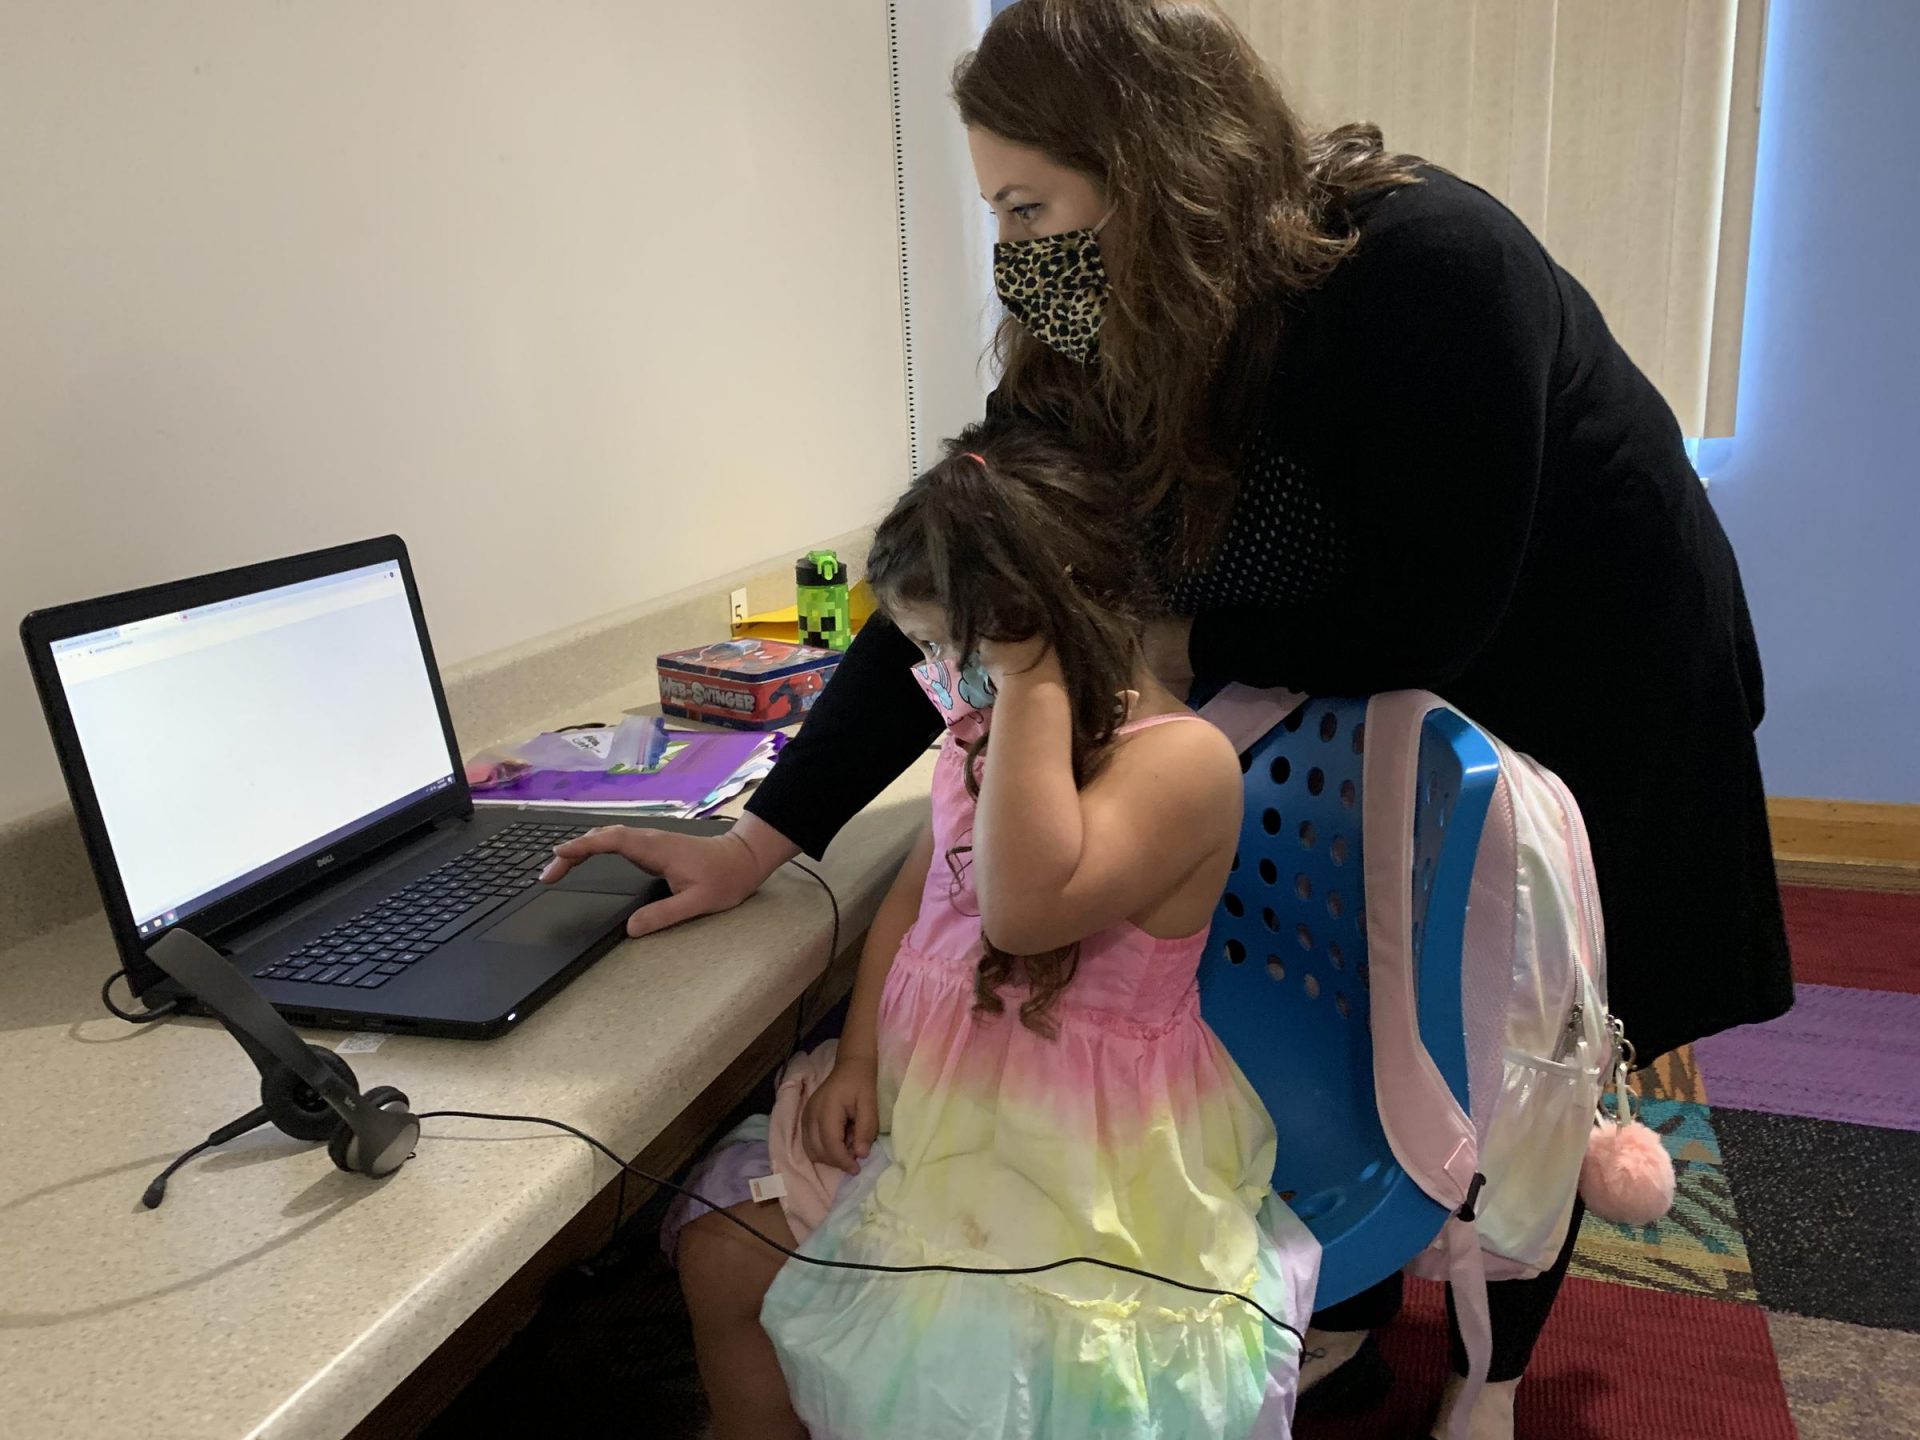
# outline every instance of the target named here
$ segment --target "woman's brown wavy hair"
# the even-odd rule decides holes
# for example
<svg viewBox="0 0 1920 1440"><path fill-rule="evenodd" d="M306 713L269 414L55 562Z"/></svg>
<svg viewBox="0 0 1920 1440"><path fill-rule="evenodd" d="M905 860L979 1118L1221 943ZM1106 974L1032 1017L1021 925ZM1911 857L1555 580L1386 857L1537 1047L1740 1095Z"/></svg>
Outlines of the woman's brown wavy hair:
<svg viewBox="0 0 1920 1440"><path fill-rule="evenodd" d="M1019 0L993 20L978 46L954 71L953 92L964 123L1033 149L1099 183L1114 213L1101 238L1112 281L1095 363L1083 368L1046 347L1009 316L995 339L1004 402L1122 452L1129 493L1143 512L1171 500L1181 562L1199 562L1217 538L1233 501L1232 450L1271 366L1286 297L1318 284L1356 243L1340 212L1348 196L1416 180L1414 159L1386 152L1378 129L1358 124L1315 135L1304 130L1250 43L1210 0ZM1258 306L1259 322L1239 325Z"/></svg>
<svg viewBox="0 0 1920 1440"><path fill-rule="evenodd" d="M1113 504L1113 475L1056 429L1005 421L975 426L947 444L945 457L918 479L877 529L866 570L881 605L920 604L940 610L960 656L976 653L981 642L1011 643L1042 637L1058 656L1068 695L1074 780L1082 788L1098 773L1126 716L1148 596L1153 593L1125 507ZM1040 955L1014 956L987 940L975 978L976 1007L996 1014L1004 1008L999 990L1019 981L1028 989L1018 1011L1022 1022L1043 1035L1053 1032L1049 1012L1076 972L1078 944ZM977 800L981 760L990 737L982 735L965 756L966 789ZM961 844L945 858L957 882L971 846Z"/></svg>

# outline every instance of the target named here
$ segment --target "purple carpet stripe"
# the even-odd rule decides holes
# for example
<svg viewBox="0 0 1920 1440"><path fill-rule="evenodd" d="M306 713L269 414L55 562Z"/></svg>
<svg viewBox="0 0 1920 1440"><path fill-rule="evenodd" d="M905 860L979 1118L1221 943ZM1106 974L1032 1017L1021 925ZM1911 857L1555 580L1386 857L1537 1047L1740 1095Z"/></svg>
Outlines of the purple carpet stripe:
<svg viewBox="0 0 1920 1440"><path fill-rule="evenodd" d="M1712 1107L1729 1108L1920 1132L1920 995L1818 985L1798 985L1796 1007L1784 1017L1764 1025L1743 1027L1698 1042L1693 1051Z"/></svg>

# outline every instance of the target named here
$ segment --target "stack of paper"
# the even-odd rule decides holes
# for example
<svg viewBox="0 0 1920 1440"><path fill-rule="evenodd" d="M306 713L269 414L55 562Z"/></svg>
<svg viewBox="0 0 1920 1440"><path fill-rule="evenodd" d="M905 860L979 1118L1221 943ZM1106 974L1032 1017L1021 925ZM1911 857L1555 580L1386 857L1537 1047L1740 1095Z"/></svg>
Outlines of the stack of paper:
<svg viewBox="0 0 1920 1440"><path fill-rule="evenodd" d="M711 812L770 771L785 737L782 733L670 730L664 755L646 770L524 770L472 791L476 804L552 807L619 812L661 818L694 818ZM569 732L569 740L590 738L593 732Z"/></svg>

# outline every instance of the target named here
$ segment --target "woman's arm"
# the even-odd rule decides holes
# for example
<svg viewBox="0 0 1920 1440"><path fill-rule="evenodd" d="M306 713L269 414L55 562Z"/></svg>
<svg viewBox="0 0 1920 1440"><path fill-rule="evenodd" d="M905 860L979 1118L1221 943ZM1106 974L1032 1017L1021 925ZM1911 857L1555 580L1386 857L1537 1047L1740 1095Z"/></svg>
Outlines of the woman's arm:
<svg viewBox="0 0 1920 1440"><path fill-rule="evenodd" d="M1069 706L1057 659L1050 651L1036 660L1029 646L1020 659L989 661L998 688L990 747L976 817L972 871L987 938L1011 954L1042 954L1152 910L1192 879L1198 868L1231 847L1239 825L1242 777L1230 743L1210 725L1178 722L1139 732L1118 746L1105 767L1084 790L1076 790L1072 772Z"/></svg>
<svg viewBox="0 0 1920 1440"><path fill-rule="evenodd" d="M802 728L747 805L746 813L728 834L716 838L621 826L603 828L559 847L543 878L552 883L593 854L615 853L669 881L671 896L638 909L628 922L627 933L636 937L740 904L803 848L818 859L842 826L923 753L939 728L938 718L910 676L917 649L889 623L877 618L857 637Z"/></svg>
<svg viewBox="0 0 1920 1440"><path fill-rule="evenodd" d="M1337 594L1298 605L1236 607L1202 612L1194 622L1189 651L1197 675L1327 694L1368 693L1391 688L1442 688L1471 664L1504 619L1532 537L1562 306L1552 264L1519 222L1492 200L1447 178L1381 200L1355 251L1289 325L1275 421L1302 458L1327 476L1347 532L1354 571Z"/></svg>
<svg viewBox="0 0 1920 1440"><path fill-rule="evenodd" d="M832 678L774 768L746 804L748 814L817 859L842 827L923 754L940 728L939 719L910 674L919 650L890 623L877 614L857 635Z"/></svg>

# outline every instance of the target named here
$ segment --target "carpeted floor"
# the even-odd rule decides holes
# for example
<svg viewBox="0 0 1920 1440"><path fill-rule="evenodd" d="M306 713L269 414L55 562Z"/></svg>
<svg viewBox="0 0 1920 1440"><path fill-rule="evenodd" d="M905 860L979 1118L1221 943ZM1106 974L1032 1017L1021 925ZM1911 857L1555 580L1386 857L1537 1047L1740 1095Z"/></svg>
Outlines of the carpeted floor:
<svg viewBox="0 0 1920 1440"><path fill-rule="evenodd" d="M1528 1440L1920 1440L1920 1060L1920 895L1790 889L1785 896L1801 996L1796 1010L1774 1024L1729 1034L1662 1061L1645 1080L1645 1117L1663 1136L1680 1172L1674 1213L1656 1226L1628 1227L1587 1219L1570 1277L1519 1396L1518 1432ZM678 1293L640 1221L633 1228L626 1263L555 1289L539 1319L429 1432L439 1440L527 1425L547 1434L631 1433L666 1440L701 1435L703 1406ZM1382 1339L1400 1382L1378 1409L1337 1421L1301 1422L1298 1440L1409 1440L1424 1434L1444 1376L1446 1331L1439 1287L1414 1282L1402 1317Z"/></svg>

